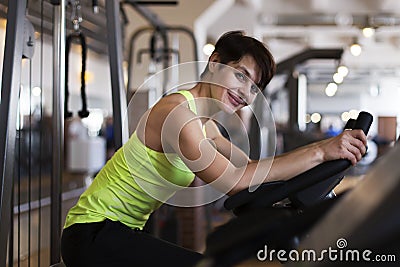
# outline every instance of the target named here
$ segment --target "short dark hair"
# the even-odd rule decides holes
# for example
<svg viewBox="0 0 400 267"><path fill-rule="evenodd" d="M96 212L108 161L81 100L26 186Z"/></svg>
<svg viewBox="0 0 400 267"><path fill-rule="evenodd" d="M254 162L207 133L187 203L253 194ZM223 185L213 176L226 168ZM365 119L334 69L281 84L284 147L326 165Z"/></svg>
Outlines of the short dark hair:
<svg viewBox="0 0 400 267"><path fill-rule="evenodd" d="M212 54L218 53L219 55L221 64L226 64L230 62L238 62L246 55L252 56L261 70L261 79L257 85L262 91L267 86L275 73L276 69L276 65L273 57L266 45L254 38L246 35L243 31L230 31L222 35L215 44L215 48ZM205 69L201 76L202 78L208 71L208 63Z"/></svg>

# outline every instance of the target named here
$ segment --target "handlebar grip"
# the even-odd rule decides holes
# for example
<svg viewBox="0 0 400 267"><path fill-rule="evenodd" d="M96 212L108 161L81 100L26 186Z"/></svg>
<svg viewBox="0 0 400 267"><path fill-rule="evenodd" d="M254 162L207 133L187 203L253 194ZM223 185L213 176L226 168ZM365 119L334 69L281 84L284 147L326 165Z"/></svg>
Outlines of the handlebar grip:
<svg viewBox="0 0 400 267"><path fill-rule="evenodd" d="M349 129L353 129L356 122L356 120L351 118L346 122L346 123L343 129L344 130Z"/></svg>
<svg viewBox="0 0 400 267"><path fill-rule="evenodd" d="M371 125L373 120L373 116L370 113L362 111L363 112L360 112L356 121L353 129L361 129L367 135L369 129Z"/></svg>

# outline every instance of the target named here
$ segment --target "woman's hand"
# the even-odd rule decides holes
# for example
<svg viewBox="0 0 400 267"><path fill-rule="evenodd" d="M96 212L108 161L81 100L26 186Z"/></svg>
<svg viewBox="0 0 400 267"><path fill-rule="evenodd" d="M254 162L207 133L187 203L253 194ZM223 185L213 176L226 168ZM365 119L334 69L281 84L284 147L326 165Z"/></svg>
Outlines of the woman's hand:
<svg viewBox="0 0 400 267"><path fill-rule="evenodd" d="M324 140L318 143L322 152L323 161L326 161L338 159L348 159L354 165L363 158L362 157L366 152L366 148L367 140L366 136L362 130L346 130L339 135L335 137Z"/></svg>

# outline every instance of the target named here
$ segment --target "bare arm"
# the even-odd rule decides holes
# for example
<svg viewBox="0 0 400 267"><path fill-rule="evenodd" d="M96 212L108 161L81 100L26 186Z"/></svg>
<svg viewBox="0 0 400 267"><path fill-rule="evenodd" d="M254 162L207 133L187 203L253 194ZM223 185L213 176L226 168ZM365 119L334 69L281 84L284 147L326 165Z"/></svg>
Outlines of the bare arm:
<svg viewBox="0 0 400 267"><path fill-rule="evenodd" d="M212 183L217 189L230 195L256 184L270 181L283 180L289 179L325 161L342 158L348 159L354 164L359 160L365 152L366 137L361 130L346 131L339 136L315 143L295 150L277 157L262 160L245 164L234 164L223 155L226 154L224 147L218 149L204 137L200 120L191 112L187 108L172 106L164 106L160 112L164 114L169 114L165 119L161 135L163 140L179 154L189 168L200 178L207 183ZM242 163L243 159L241 158L238 163Z"/></svg>
<svg viewBox="0 0 400 267"><path fill-rule="evenodd" d="M230 160L233 165L237 167L242 167L246 165L251 162L247 154L238 147L225 138L220 132L215 122L208 120L205 125L206 133L206 137L212 139L210 140L214 143L217 150L219 152L225 157Z"/></svg>

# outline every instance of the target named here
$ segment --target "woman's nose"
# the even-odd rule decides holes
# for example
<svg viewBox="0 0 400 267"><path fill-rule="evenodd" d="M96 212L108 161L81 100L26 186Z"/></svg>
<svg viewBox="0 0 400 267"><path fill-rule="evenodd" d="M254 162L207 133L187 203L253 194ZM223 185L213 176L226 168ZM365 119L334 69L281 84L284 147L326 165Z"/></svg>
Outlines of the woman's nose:
<svg viewBox="0 0 400 267"><path fill-rule="evenodd" d="M250 92L252 84L250 83L246 83L245 85L239 88L238 89L238 93L241 98L246 101L247 104L250 100Z"/></svg>

